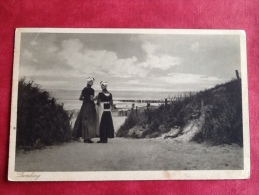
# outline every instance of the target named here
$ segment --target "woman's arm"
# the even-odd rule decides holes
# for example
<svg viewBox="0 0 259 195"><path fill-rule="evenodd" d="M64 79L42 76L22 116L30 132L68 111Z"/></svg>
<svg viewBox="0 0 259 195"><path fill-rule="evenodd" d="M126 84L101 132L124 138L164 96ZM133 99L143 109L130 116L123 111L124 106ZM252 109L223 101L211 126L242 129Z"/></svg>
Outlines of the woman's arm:
<svg viewBox="0 0 259 195"><path fill-rule="evenodd" d="M92 95L90 95L90 100L93 101L94 101L94 96Z"/></svg>
<svg viewBox="0 0 259 195"><path fill-rule="evenodd" d="M84 100L84 96L81 94L79 98L79 100L83 101Z"/></svg>
<svg viewBox="0 0 259 195"><path fill-rule="evenodd" d="M100 105L100 101L99 94L94 98L97 100L97 105L99 106Z"/></svg>
<svg viewBox="0 0 259 195"><path fill-rule="evenodd" d="M112 109L113 107L113 101L112 94L109 95L111 95L111 98L110 103Z"/></svg>
<svg viewBox="0 0 259 195"><path fill-rule="evenodd" d="M94 98L93 96L93 101L97 100L98 99L98 95L97 94Z"/></svg>

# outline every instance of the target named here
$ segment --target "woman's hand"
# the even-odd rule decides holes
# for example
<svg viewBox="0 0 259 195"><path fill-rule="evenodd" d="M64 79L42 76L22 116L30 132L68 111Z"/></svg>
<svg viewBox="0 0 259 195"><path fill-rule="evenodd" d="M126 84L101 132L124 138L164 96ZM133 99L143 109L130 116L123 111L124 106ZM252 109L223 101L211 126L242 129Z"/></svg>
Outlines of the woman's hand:
<svg viewBox="0 0 259 195"><path fill-rule="evenodd" d="M96 95L93 99L93 101L97 100L98 99L98 95Z"/></svg>

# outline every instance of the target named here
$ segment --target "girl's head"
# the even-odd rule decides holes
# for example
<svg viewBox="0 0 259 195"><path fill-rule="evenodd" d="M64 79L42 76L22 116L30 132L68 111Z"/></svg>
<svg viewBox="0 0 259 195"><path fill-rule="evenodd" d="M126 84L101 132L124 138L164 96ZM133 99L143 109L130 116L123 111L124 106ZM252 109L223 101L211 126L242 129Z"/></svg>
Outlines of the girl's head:
<svg viewBox="0 0 259 195"><path fill-rule="evenodd" d="M92 86L95 80L93 77L88 77L87 80L87 85L88 85Z"/></svg>
<svg viewBox="0 0 259 195"><path fill-rule="evenodd" d="M108 89L107 88L108 84L109 83L105 81L101 81L100 83L102 90Z"/></svg>

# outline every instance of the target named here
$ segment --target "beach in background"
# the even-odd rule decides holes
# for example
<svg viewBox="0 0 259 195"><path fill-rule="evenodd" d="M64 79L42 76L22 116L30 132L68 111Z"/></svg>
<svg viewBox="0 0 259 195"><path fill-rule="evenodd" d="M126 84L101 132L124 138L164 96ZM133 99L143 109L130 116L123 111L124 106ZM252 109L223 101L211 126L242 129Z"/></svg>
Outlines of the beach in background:
<svg viewBox="0 0 259 195"><path fill-rule="evenodd" d="M134 103L134 106L140 107L144 107L148 104L140 102L142 100L154 100L158 101L159 100L163 101L166 99L164 98L170 99L176 97L183 96L189 92L181 92L159 91L114 91L116 90L112 91L111 92L113 96L114 103L118 109L131 109L132 105L132 103ZM51 94L52 95L56 98L59 103L63 103L66 110L79 110L81 107L82 103L83 102L79 100L80 93L81 95L81 90L65 90L58 89L54 90L49 90ZM158 106L160 104L158 103L149 103L154 106ZM95 95L97 95L100 91L95 90ZM125 101L125 100L129 100L130 101ZM131 102L133 101L137 101L135 102Z"/></svg>

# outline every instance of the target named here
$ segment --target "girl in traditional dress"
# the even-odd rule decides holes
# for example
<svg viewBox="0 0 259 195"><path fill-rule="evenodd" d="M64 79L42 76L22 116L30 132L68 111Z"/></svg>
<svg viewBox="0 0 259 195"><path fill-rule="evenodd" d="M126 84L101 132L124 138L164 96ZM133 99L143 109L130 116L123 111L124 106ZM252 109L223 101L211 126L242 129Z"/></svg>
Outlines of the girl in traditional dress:
<svg viewBox="0 0 259 195"><path fill-rule="evenodd" d="M87 79L87 86L83 89L81 94L79 100L83 101L81 108L76 120L73 131L73 137L77 138L81 137L83 138L85 143L92 143L94 142L90 139L96 137L96 112L94 100L94 89L91 88L95 79L91 77L90 77L88 78Z"/></svg>
<svg viewBox="0 0 259 195"><path fill-rule="evenodd" d="M98 94L97 98L98 112L97 119L99 127L99 133L100 141L96 142L99 143L106 143L108 142L108 138L114 138L114 129L111 112L111 108L113 104L112 95L107 89L107 87L108 83L105 81L101 81L100 83L102 91Z"/></svg>

